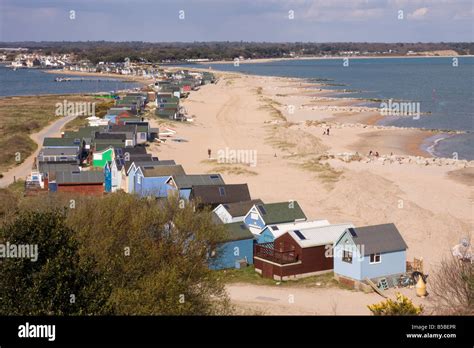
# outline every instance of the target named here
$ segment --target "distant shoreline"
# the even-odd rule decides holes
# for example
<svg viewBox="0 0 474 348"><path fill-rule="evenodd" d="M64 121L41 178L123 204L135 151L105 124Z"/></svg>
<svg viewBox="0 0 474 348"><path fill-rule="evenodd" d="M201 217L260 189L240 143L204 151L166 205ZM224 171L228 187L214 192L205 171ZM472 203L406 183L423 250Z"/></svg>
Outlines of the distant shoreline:
<svg viewBox="0 0 474 348"><path fill-rule="evenodd" d="M50 95L83 95L104 94L116 89L115 84L118 83L118 87L117 92L120 92L137 88L145 87L151 83L141 77L110 74L91 73L54 69L26 68L21 68L21 70L35 70L35 72L49 74L52 82L61 86L61 84L67 84L76 82L78 81L64 82L54 82L54 75L62 77L76 77L71 80L80 80L80 77L90 77L94 79L83 79L86 80L93 80L97 79L109 85L113 84L112 90L104 85L102 91L98 91L95 87L89 91L87 88L83 91L77 91L65 92L62 88L49 90L36 90L31 93L26 92L23 90L16 94L12 94L0 95L0 99L11 97L47 96ZM0 64L0 69L12 69L2 64ZM45 75L47 80L50 78ZM127 86L133 84L133 87Z"/></svg>
<svg viewBox="0 0 474 348"><path fill-rule="evenodd" d="M406 130L417 130L424 133L423 135L419 134L412 139L414 140L406 150L414 155L419 156L442 158L444 157L436 154L436 147L442 141L456 135L469 133L469 130L453 130L432 128L403 126L402 127L387 125L390 127L397 128L402 132ZM261 75L240 71L232 71L208 69L203 62L189 69L199 71L211 71L215 74L219 75L221 73L237 76L252 76L266 78L270 77L303 82L316 86L326 93L325 96L332 97L339 99L344 99L345 97L340 95L340 91L329 89L322 83L310 81L306 78L302 77L284 77L276 75ZM359 119L359 123L371 126L376 126L385 127L387 126L379 122L385 118L379 114ZM387 59L392 58L446 58L449 56L412 56L408 57L400 56L395 57L382 57ZM274 58L276 59L267 59L264 61L260 60L255 63L263 63L273 61L282 61L282 59ZM283 61L301 60L301 59L288 58ZM348 104L348 106L356 106L358 102L354 101L352 104ZM474 55L456 56L457 57L474 57ZM254 63L249 61L241 62L242 66L246 63ZM310 60L315 58L308 57L302 60ZM172 66L173 68L182 69L180 66ZM350 92L346 98L351 99ZM365 98L366 101L371 101L371 98ZM371 59L380 57L364 57ZM332 59L341 59L334 56ZM332 120L338 122L337 118ZM233 62L223 62L222 64ZM449 58L455 58L450 55ZM319 59L328 59L320 57ZM359 97L355 99L361 100ZM356 57L363 59L363 57Z"/></svg>
<svg viewBox="0 0 474 348"><path fill-rule="evenodd" d="M43 70L44 73L60 75L84 76L98 77L102 77L115 79L126 80L125 82L139 83L146 86L150 84L146 82L153 82L150 80L146 80L142 77L136 76L129 76L117 74L103 73L95 73L75 71L64 70L60 69L61 70Z"/></svg>
<svg viewBox="0 0 474 348"><path fill-rule="evenodd" d="M288 61L311 60L336 60L349 59L353 60L360 59L393 59L406 58L410 59L423 58L469 58L474 57L474 55L444 55L434 56L426 55L420 56L415 55L411 56L341 56L337 57L333 56L328 57L314 56L301 57L289 58L268 58L246 59L239 60L239 64L254 63L265 63L281 61ZM204 65L209 64L231 64L235 61L231 60L221 60L217 61L199 62L195 62L185 63L188 64Z"/></svg>

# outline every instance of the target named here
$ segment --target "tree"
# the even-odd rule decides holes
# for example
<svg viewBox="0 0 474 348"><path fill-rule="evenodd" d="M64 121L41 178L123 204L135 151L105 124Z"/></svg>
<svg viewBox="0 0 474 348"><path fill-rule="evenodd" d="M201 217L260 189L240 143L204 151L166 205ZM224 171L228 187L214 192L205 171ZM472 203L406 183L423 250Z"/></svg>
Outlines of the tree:
<svg viewBox="0 0 474 348"><path fill-rule="evenodd" d="M160 201L141 198L123 193L114 193L100 199L92 199L85 204L80 203L69 212L68 225L77 231L82 246L81 252L97 260L98 269L106 275L107 282L111 282L113 289L109 302L115 313L127 315L204 315L227 314L231 309L223 284L218 281L216 273L210 270L207 263L209 249L222 240L223 228L214 224L209 211L194 211L193 206L175 197Z"/></svg>
<svg viewBox="0 0 474 348"><path fill-rule="evenodd" d="M65 216L63 212L57 210L48 212L23 212L0 229L0 242L4 246L10 246L30 245L29 258L5 258L0 261L0 315L78 315L107 314L111 311L106 305L110 292L110 287L103 280L103 276L94 269L95 263L92 258L79 256L79 245L72 230L65 225ZM37 253L33 252L37 245Z"/></svg>
<svg viewBox="0 0 474 348"><path fill-rule="evenodd" d="M377 304L369 305L368 308L374 315L379 316L407 315L418 315L422 313L424 307L414 305L410 299L403 295L397 292L396 300L388 299Z"/></svg>

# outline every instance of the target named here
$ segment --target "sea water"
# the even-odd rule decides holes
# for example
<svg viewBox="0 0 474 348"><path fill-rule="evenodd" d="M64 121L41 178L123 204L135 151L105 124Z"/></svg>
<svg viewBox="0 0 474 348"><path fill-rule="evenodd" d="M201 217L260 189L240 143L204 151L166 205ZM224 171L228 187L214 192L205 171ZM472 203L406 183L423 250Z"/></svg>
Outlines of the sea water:
<svg viewBox="0 0 474 348"><path fill-rule="evenodd" d="M325 88L334 90L336 95L348 97L364 98L370 101L370 105L380 107L381 103L391 100L417 103L421 113L421 117L386 117L379 122L384 125L467 132L463 134L452 135L447 133L438 137L430 144L425 144L425 149L436 156L452 158L456 156L461 159L474 159L474 57L458 57L404 58L387 58L313 59L276 61L264 63L250 63L240 62L237 67L233 64L201 64L200 67L211 67L215 70L240 72L258 75L302 78L325 84Z"/></svg>
<svg viewBox="0 0 474 348"><path fill-rule="evenodd" d="M7 96L19 96L34 95L57 94L90 93L107 92L133 88L141 86L139 84L131 82L126 82L121 79L117 79L101 77L72 75L64 74L51 74L39 69L32 69L22 68L15 70L0 63L0 97ZM70 77L72 81L56 82L55 78L59 76L64 77Z"/></svg>

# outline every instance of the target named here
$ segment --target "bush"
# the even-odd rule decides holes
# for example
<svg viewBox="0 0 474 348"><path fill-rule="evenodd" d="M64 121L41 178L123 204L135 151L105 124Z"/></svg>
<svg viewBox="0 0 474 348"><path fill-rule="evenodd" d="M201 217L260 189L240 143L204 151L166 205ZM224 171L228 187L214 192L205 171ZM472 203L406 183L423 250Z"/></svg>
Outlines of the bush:
<svg viewBox="0 0 474 348"><path fill-rule="evenodd" d="M0 315L83 315L106 314L112 313L106 303L110 293L110 286L104 281L104 277L95 268L95 262L91 257L79 255L79 244L74 235L73 231L65 225L65 215L59 211L45 212L22 212L0 229L0 243L16 246L28 246L29 254L22 257L8 257L1 261L0 274Z"/></svg>
<svg viewBox="0 0 474 348"><path fill-rule="evenodd" d="M368 308L374 315L379 316L384 316L407 315L418 315L422 313L423 309L421 305L419 307L413 304L411 300L405 296L397 292L396 300L388 299L377 304L369 305Z"/></svg>
<svg viewBox="0 0 474 348"><path fill-rule="evenodd" d="M431 276L430 287L436 299L436 304L434 310L437 314L450 315L474 315L474 267L470 261L460 260L454 257L442 260L440 266L436 269L435 273Z"/></svg>

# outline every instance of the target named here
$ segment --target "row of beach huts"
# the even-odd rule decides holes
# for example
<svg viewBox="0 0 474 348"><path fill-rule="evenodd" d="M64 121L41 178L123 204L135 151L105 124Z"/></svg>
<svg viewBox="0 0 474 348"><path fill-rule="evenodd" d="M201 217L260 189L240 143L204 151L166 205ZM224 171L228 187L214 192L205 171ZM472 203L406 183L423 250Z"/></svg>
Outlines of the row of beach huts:
<svg viewBox="0 0 474 348"><path fill-rule="evenodd" d="M297 201L267 202L252 198L247 183L227 184L220 174L187 174L183 166L170 159L160 159L147 152L147 144L160 138L160 131L150 127L150 123L142 116L145 109L154 104L156 116L180 120L187 117L180 106L180 100L203 85L216 82L211 73L192 73L182 71L170 74L155 84L154 91L139 91L128 93L116 100L115 105L103 118L89 116L89 125L78 130L64 132L60 138L45 138L37 158L35 167L25 184L27 195L61 192L99 196L121 190L142 197L165 199L174 194L185 200L193 201L197 208L210 207L215 223L223 225L227 232L227 238L216 248L209 253L209 267L216 270L245 267L252 264L263 277L279 280L295 279L333 271L337 279L346 285L357 288L367 286L367 280L386 286L397 286L399 278L406 273L406 255L407 245L393 223L372 226L356 227L350 222L333 224L325 219L309 219Z"/></svg>

